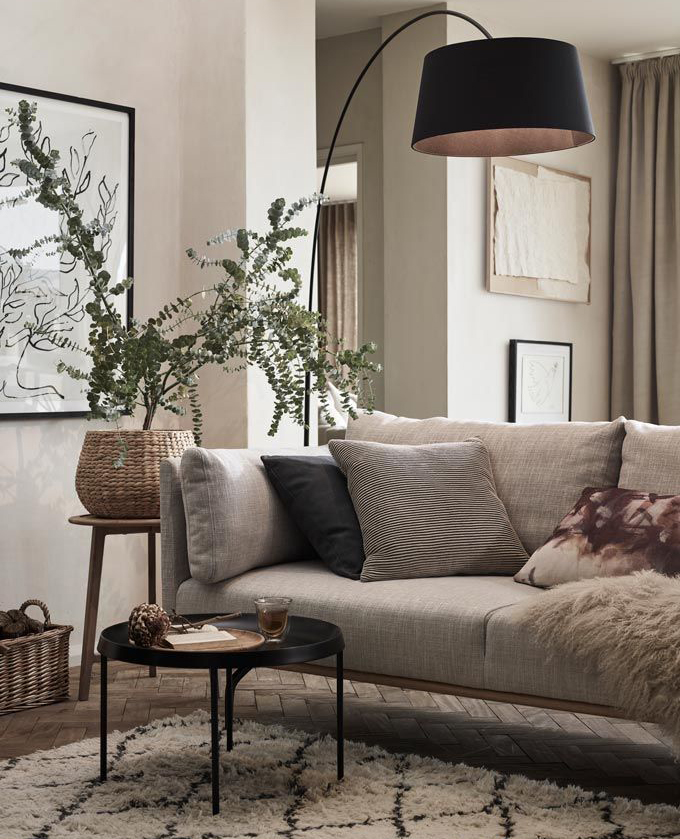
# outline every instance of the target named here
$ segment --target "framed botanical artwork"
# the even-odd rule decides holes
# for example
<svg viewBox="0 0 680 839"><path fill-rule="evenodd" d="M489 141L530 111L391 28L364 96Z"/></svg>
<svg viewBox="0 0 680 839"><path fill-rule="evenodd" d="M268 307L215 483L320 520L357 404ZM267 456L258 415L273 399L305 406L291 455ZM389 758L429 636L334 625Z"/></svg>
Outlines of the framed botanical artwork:
<svg viewBox="0 0 680 839"><path fill-rule="evenodd" d="M591 197L591 178L584 176L511 158L490 158L488 166L487 273L487 291L577 303L590 303Z"/></svg>
<svg viewBox="0 0 680 839"><path fill-rule="evenodd" d="M508 421L522 424L560 422L571 421L572 375L572 365L573 347L572 343L534 341L512 339L510 345Z"/></svg>
<svg viewBox="0 0 680 839"><path fill-rule="evenodd" d="M106 232L95 242L105 255L105 266L115 283L133 275L134 140L134 108L12 85L0 84L0 418L84 416L89 408L81 383L56 369L59 362L83 369L86 358L75 350L62 350L50 337L63 337L80 346L87 345L89 319L85 310L89 297L87 272L67 253L61 253L55 243L66 221L57 210L46 209L32 197L21 197L32 182L12 163L25 157L17 126L10 125L7 109L15 110L22 99L37 106L35 128L44 151L59 150L59 171L66 176L83 212L83 220L99 218ZM122 316L128 321L132 314L132 291L115 298ZM26 257L12 252L31 248ZM33 249L33 243L44 240L45 244Z"/></svg>

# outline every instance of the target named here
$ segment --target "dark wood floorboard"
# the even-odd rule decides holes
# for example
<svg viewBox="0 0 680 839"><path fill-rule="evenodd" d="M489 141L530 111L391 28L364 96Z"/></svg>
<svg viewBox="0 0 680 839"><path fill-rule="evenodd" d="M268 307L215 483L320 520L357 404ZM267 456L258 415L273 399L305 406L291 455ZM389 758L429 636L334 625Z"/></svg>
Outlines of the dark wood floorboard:
<svg viewBox="0 0 680 839"><path fill-rule="evenodd" d="M346 736L394 751L416 753L509 773L522 773L532 778L552 780L652 802L680 803L680 770L660 730L654 725L412 691L397 688L346 682ZM253 672L242 681L236 693L236 716L266 723L277 723L301 730L335 732L335 684L323 677L284 671L262 670ZM142 668L113 662L110 666L109 728L123 730L177 713L183 716L208 705L208 675L197 671L162 671L152 680ZM90 701L80 703L74 700L0 717L0 759L51 748L98 735L99 707L99 675L95 664ZM77 695L77 669L71 672L71 696Z"/></svg>

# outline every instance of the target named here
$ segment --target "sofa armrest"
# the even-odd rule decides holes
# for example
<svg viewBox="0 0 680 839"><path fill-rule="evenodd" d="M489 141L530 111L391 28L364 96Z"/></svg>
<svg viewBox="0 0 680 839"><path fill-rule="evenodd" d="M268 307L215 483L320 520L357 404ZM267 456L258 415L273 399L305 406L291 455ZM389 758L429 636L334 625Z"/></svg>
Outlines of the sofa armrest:
<svg viewBox="0 0 680 839"><path fill-rule="evenodd" d="M180 477L180 457L163 460L160 465L161 552L162 600L163 608L167 611L175 608L177 591L181 583L190 578L191 574L188 559L185 515Z"/></svg>

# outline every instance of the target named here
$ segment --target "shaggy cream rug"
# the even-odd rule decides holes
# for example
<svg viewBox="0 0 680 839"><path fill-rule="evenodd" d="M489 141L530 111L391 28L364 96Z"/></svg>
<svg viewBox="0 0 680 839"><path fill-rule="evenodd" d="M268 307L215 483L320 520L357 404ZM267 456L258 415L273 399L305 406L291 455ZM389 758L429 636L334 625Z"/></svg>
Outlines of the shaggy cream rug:
<svg viewBox="0 0 680 839"><path fill-rule="evenodd" d="M98 779L98 740L92 739L0 763L0 836L4 839L71 839L93 836L102 839L248 839L399 839L407 836L422 839L650 839L680 837L680 809L613 798L574 787L560 788L552 784L419 757L389 754L376 747L347 742L346 778L338 783L335 779L335 742L328 738L245 721L235 728L235 751L221 755L221 814L213 818L210 805L209 717L200 711L186 718L174 717L110 737L109 780L101 785Z"/></svg>
<svg viewBox="0 0 680 839"><path fill-rule="evenodd" d="M522 607L521 620L553 656L565 654L596 667L603 679L615 687L621 709L631 718L656 722L663 726L673 738L676 754L680 754L680 577L670 577L651 571L618 577L588 579L556 586L540 597L532 598Z"/></svg>

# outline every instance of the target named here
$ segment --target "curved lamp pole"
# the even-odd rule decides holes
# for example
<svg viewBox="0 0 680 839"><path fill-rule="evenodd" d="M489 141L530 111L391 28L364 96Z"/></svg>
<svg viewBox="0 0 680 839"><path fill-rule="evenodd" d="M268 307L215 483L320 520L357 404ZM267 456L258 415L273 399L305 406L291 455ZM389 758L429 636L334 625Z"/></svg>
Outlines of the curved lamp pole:
<svg viewBox="0 0 680 839"><path fill-rule="evenodd" d="M485 27L468 15L450 10L433 10L416 16L399 27L375 50L353 84L341 111L332 138L319 189L323 196L333 154L343 122L353 97L369 69L386 47L405 30L424 19L437 15L446 15L466 20L488 39L446 45L432 51L425 56L412 144L414 150L434 155L475 157L504 156L535 153L575 147L593 141L595 137L576 48L565 42L539 38L494 38ZM314 286L321 201L316 208L312 248L308 304L309 311L314 311ZM309 446L311 378L307 371L305 379L304 422L304 445Z"/></svg>

